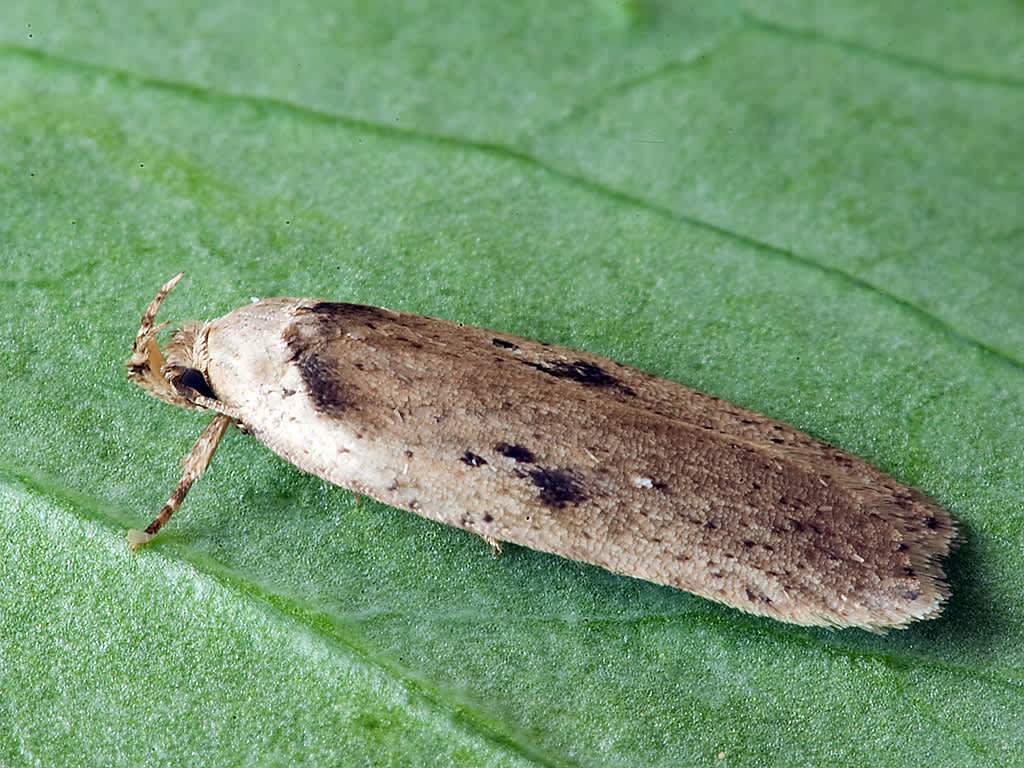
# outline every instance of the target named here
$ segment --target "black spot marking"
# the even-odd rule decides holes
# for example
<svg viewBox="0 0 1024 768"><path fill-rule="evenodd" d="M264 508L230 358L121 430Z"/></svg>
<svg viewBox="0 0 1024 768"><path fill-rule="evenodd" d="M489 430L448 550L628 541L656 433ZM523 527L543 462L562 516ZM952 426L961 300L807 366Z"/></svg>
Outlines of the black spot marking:
<svg viewBox="0 0 1024 768"><path fill-rule="evenodd" d="M583 360L568 362L561 360L550 360L543 363L537 363L521 361L526 365L557 378L566 378L590 387L609 388L617 388L624 394L631 396L636 396L635 391L624 385L616 378L597 365Z"/></svg>
<svg viewBox="0 0 1024 768"><path fill-rule="evenodd" d="M497 452L519 463L535 463L536 459L532 452L520 445L515 444L511 445L506 443L498 443L493 447Z"/></svg>
<svg viewBox="0 0 1024 768"><path fill-rule="evenodd" d="M308 311L325 318L331 318L335 320L348 320L364 324L372 328L374 319L379 321L389 319L390 312L377 307L365 305L337 302L319 302L309 307Z"/></svg>
<svg viewBox="0 0 1024 768"><path fill-rule="evenodd" d="M497 347L505 349L516 350L519 348L516 344L497 338L492 338L492 344Z"/></svg>
<svg viewBox="0 0 1024 768"><path fill-rule="evenodd" d="M181 387L189 388L198 394L213 399L217 399L216 395L212 389L204 375L198 370L194 368L186 368L175 378L174 383L175 389L180 390Z"/></svg>
<svg viewBox="0 0 1024 768"><path fill-rule="evenodd" d="M536 468L529 471L529 475L534 485L540 489L539 496L542 503L549 507L557 509L563 508L568 504L577 504L586 499L582 486L581 477L578 473L565 469L556 469Z"/></svg>
<svg viewBox="0 0 1024 768"><path fill-rule="evenodd" d="M934 516L930 516L925 519L925 526L930 530L935 530L939 528L939 522Z"/></svg>
<svg viewBox="0 0 1024 768"><path fill-rule="evenodd" d="M319 302L301 310L294 322L284 330L282 337L288 348L291 362L295 364L316 408L322 412L333 415L357 407L357 395L343 379L345 368L338 359L321 354L323 339L336 337L356 325L372 328L374 320L384 322L393 319L393 313L376 307L345 303Z"/></svg>
<svg viewBox="0 0 1024 768"><path fill-rule="evenodd" d="M902 593L901 597L908 601L913 601L919 598L921 593L918 591L909 590Z"/></svg>
<svg viewBox="0 0 1024 768"><path fill-rule="evenodd" d="M492 515L488 513L485 513L482 518L483 522L486 523L492 523L494 519Z"/></svg>
<svg viewBox="0 0 1024 768"><path fill-rule="evenodd" d="M488 462L482 457L467 450L460 459L463 462L470 466L475 467L486 465Z"/></svg>
<svg viewBox="0 0 1024 768"><path fill-rule="evenodd" d="M353 404L344 384L339 377L337 361L320 357L315 352L307 351L299 356L295 361L301 376L317 409L328 414L337 414L346 410Z"/></svg>

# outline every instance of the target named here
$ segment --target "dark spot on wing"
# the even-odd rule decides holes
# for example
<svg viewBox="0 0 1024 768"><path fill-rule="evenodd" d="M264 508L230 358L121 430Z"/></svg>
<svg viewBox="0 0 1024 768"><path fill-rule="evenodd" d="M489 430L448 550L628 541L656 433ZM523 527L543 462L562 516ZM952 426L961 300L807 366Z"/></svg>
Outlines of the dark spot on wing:
<svg viewBox="0 0 1024 768"><path fill-rule="evenodd" d="M589 387L604 388L617 388L624 394L631 396L637 395L632 389L624 385L615 377L596 364L581 360L570 362L559 360L549 360L542 363L523 361L521 362L553 377L569 379Z"/></svg>
<svg viewBox="0 0 1024 768"><path fill-rule="evenodd" d="M771 599L762 593L753 591L748 586L745 590L748 599L752 602L762 602L766 604L771 604Z"/></svg>
<svg viewBox="0 0 1024 768"><path fill-rule="evenodd" d="M482 457L467 450L460 459L463 462L470 466L474 467L486 465L488 462Z"/></svg>
<svg viewBox="0 0 1024 768"><path fill-rule="evenodd" d="M321 317L341 322L345 321L361 323L372 327L372 322L390 319L391 315L387 310L372 306L338 302L318 302L308 308L308 311Z"/></svg>
<svg viewBox="0 0 1024 768"><path fill-rule="evenodd" d="M492 338L492 344L497 347L505 349L515 350L519 348L516 344L497 338Z"/></svg>
<svg viewBox="0 0 1024 768"><path fill-rule="evenodd" d="M377 307L337 302L319 302L299 309L294 322L284 330L283 339L288 348L290 362L295 364L316 408L324 413L335 414L353 407L356 401L355 395L342 378L343 369L338 359L322 354L324 340L334 337L353 326L373 327L374 321L383 322L393 319L393 313Z"/></svg>
<svg viewBox="0 0 1024 768"><path fill-rule="evenodd" d="M532 452L520 445L512 445L505 443L498 443L493 447L497 452L520 463L535 463L535 457Z"/></svg>
<svg viewBox="0 0 1024 768"><path fill-rule="evenodd" d="M353 404L344 384L339 375L339 366L336 360L319 356L311 349L297 356L295 362L316 408L322 412L330 414L345 411Z"/></svg>
<svg viewBox="0 0 1024 768"><path fill-rule="evenodd" d="M548 469L539 467L530 470L528 474L534 484L539 490L539 497L542 503L551 508L560 509L569 504L577 504L585 499L580 475L574 471L560 468Z"/></svg>
<svg viewBox="0 0 1024 768"><path fill-rule="evenodd" d="M296 312L295 320L284 329L282 336L290 354L289 361L296 362L301 357L306 356L326 339L334 338L345 333L356 326L374 329L374 321L383 322L393 318L394 314L381 308L354 304L331 302L318 302L310 306L299 307Z"/></svg>

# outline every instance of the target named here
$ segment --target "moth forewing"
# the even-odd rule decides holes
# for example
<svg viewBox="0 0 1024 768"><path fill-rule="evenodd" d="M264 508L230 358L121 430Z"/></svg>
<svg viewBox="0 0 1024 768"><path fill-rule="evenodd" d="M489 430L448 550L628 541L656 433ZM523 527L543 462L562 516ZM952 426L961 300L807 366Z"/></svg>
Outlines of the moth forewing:
<svg viewBox="0 0 1024 768"><path fill-rule="evenodd" d="M611 570L690 591L750 612L800 624L887 628L936 615L948 594L939 560L956 538L952 516L918 492L901 484L865 462L762 415L598 356L482 329L374 307L306 299L273 298L246 305L204 326L186 326L167 347L162 374L168 386L153 385L151 371L135 379L173 404L199 405L218 412L303 470L367 496L479 534L491 543L510 542L602 566Z"/></svg>

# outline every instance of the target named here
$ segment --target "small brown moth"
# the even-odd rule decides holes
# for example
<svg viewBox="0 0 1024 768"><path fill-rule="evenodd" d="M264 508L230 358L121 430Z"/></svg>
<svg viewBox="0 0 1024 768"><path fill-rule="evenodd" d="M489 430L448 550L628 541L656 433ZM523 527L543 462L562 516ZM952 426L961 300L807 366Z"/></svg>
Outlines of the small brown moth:
<svg viewBox="0 0 1024 768"><path fill-rule="evenodd" d="M378 500L478 534L494 546L508 541L688 591L742 610L795 624L882 629L937 615L949 594L939 560L957 539L953 517L926 497L858 459L762 415L601 357L504 334L375 307L308 299L268 298L204 324L186 323L161 352L153 319L180 274L165 284L144 314L128 365L130 378L166 403L217 413L186 458L182 480L146 532L129 531L131 549L149 541L179 507L192 483L202 474L227 427L232 423L302 470Z"/></svg>

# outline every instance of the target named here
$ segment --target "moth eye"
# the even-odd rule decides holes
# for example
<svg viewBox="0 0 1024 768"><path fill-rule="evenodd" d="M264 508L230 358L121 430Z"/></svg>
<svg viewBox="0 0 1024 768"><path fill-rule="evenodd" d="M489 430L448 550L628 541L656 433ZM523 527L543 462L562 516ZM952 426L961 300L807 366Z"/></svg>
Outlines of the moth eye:
<svg viewBox="0 0 1024 768"><path fill-rule="evenodd" d="M194 368L186 368L177 376L174 382L176 389L188 388L201 395L213 399L218 399L203 374L198 370ZM182 392L182 394L187 396L187 393Z"/></svg>

